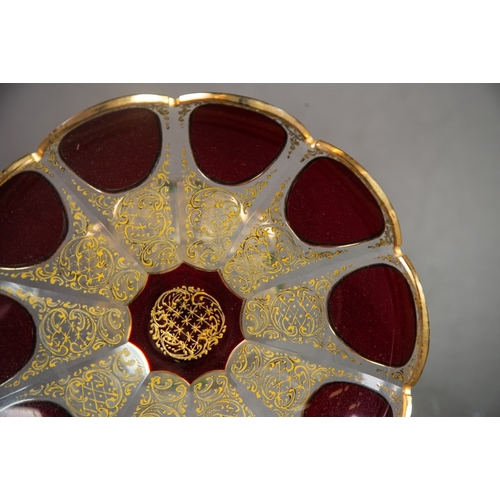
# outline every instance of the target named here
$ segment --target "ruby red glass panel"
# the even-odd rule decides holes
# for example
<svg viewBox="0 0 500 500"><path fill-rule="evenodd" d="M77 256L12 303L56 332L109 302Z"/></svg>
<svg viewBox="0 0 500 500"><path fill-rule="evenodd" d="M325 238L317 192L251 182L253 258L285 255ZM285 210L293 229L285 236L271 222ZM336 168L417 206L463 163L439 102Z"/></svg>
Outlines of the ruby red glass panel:
<svg viewBox="0 0 500 500"><path fill-rule="evenodd" d="M404 276L396 269L387 265L366 267L354 272L339 282L332 291L328 301L330 322L339 337L356 352L370 360L394 367L403 366L409 361L414 351L416 339L416 315L412 292Z"/></svg>
<svg viewBox="0 0 500 500"><path fill-rule="evenodd" d="M66 213L58 194L52 185L42 176L33 172L23 172L13 177L0 187L0 267L20 267L34 264L47 259L54 254L66 235L68 226Z"/></svg>
<svg viewBox="0 0 500 500"><path fill-rule="evenodd" d="M393 413L389 404L384 398L373 391L358 384L343 382L334 382L322 386L309 400L303 413L304 417L392 417Z"/></svg>
<svg viewBox="0 0 500 500"><path fill-rule="evenodd" d="M59 147L59 153L64 162L80 177L93 187L108 192L119 192L135 186L143 182L151 172L159 158L161 146L161 126L157 115L150 110L132 107L111 112L86 121L67 134L61 141Z"/></svg>
<svg viewBox="0 0 500 500"><path fill-rule="evenodd" d="M21 304L7 296L0 294L0 382L1 384L13 376L28 362L34 351L36 342L35 337L35 328L33 320L30 314Z"/></svg>
<svg viewBox="0 0 500 500"><path fill-rule="evenodd" d="M189 133L193 155L199 169L209 178L219 183L231 185L238 184L248 181L260 175L271 165L283 148L286 141L286 132L278 123L261 113L240 107L217 104L208 104L196 108L191 115Z"/></svg>
<svg viewBox="0 0 500 500"><path fill-rule="evenodd" d="M290 226L300 239L311 244L327 246L350 244L370 239L382 234L384 227L383 215L377 201L360 179L350 170L338 161L328 158L321 158L312 161L297 175L290 190L286 204L286 216Z"/></svg>

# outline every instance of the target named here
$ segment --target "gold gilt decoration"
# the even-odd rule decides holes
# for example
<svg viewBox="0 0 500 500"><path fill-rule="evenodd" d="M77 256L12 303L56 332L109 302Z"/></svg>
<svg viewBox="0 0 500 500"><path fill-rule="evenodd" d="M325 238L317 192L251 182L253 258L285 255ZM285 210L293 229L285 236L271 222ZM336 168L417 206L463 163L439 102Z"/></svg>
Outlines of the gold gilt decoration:
<svg viewBox="0 0 500 500"><path fill-rule="evenodd" d="M199 103L194 103L182 104L178 109L178 119L180 123L180 129L184 128L185 118L187 114L191 111L193 107L199 105L203 104L203 102L197 102Z"/></svg>
<svg viewBox="0 0 500 500"><path fill-rule="evenodd" d="M403 385L407 382L413 374L413 370L415 362L415 355L409 362L407 367L391 372L390 370L378 369L377 370L378 373L382 373L386 378L391 378L394 380L399 380Z"/></svg>
<svg viewBox="0 0 500 500"><path fill-rule="evenodd" d="M174 230L170 205L169 162L169 146L168 144L165 160L159 170L147 185L129 191L125 197L119 197L93 192L74 183L78 191L82 193L94 207L98 209L112 223L115 230L122 234L126 243L140 261L148 270L155 271L162 269L175 263L177 259L177 244L174 237Z"/></svg>
<svg viewBox="0 0 500 500"><path fill-rule="evenodd" d="M67 195L68 205L75 229L72 237L62 248L57 257L46 265L23 271L1 271L0 275L55 284L88 293L97 294L120 301L131 300L137 293L142 280L141 274L117 252L112 249L106 237L101 233L97 233L87 217L72 199L71 195Z"/></svg>
<svg viewBox="0 0 500 500"><path fill-rule="evenodd" d="M379 238L379 241L373 244L367 247L371 249L376 249L381 247L390 246L392 247L395 243L395 238L392 220L385 206L380 206L381 210L383 214L384 222L384 234L382 238Z"/></svg>
<svg viewBox="0 0 500 500"><path fill-rule="evenodd" d="M324 349L331 354L338 355L353 362L357 361L337 344L334 336L330 334L325 324L326 316L324 297L327 292L337 277L354 264L350 264L316 279L312 279L300 285L281 290L273 297L268 294L264 297L254 298L245 303L244 317L246 321L245 332L255 337L263 337L300 344L309 343L318 348Z"/></svg>
<svg viewBox="0 0 500 500"><path fill-rule="evenodd" d="M65 167L61 164L59 163L57 153L57 147L55 143L51 142L48 147L46 151L45 155L50 163L55 167L60 169L61 171L65 171Z"/></svg>
<svg viewBox="0 0 500 500"><path fill-rule="evenodd" d="M247 407L236 390L231 384L225 374L221 373L212 373L195 382L194 389L194 404L198 416L207 417L251 417L255 416Z"/></svg>
<svg viewBox="0 0 500 500"><path fill-rule="evenodd" d="M298 148L303 140L302 134L296 129L292 126L284 122L280 122L283 127L287 130L289 137L290 142L287 157L289 159L294 151Z"/></svg>
<svg viewBox="0 0 500 500"><path fill-rule="evenodd" d="M231 244L231 238L239 227L241 228L243 217L247 215L249 209L268 182L264 181L257 182L253 186L245 188L243 193L234 193L226 189L211 187L197 178L195 173L189 169L185 151L183 153L182 168L183 166L185 192L188 200L186 225L187 233L187 256L197 265L214 267L221 261ZM268 180L272 176L273 172L267 176Z"/></svg>
<svg viewBox="0 0 500 500"><path fill-rule="evenodd" d="M116 416L127 401L132 392L143 379L144 371L136 359L131 358L128 349L124 349L99 361L79 369L71 375L30 390L18 397L18 400L35 397L47 397L62 400L74 415L85 417L107 417Z"/></svg>
<svg viewBox="0 0 500 500"><path fill-rule="evenodd" d="M50 177L54 178L54 175L49 168L45 166L42 162L31 162L26 168L26 169L39 170L43 172Z"/></svg>
<svg viewBox="0 0 500 500"><path fill-rule="evenodd" d="M211 349L222 337L226 329L224 314L219 303L211 296L199 288L182 286L164 292L157 300L151 312L150 328L149 332L153 340L162 353L179 360L191 360L196 359L208 353Z"/></svg>
<svg viewBox="0 0 500 500"><path fill-rule="evenodd" d="M310 396L320 383L330 377L343 377L359 379L351 374L347 374L342 370L320 366L301 359L294 355L272 351L251 343L246 343L240 349L231 367L231 371L235 377L260 399L266 406L274 411L280 416L295 416L302 408Z"/></svg>
<svg viewBox="0 0 500 500"><path fill-rule="evenodd" d="M31 377L35 376L44 371L55 367L63 363L85 357L105 346L116 346L121 343L125 336L126 321L125 312L116 308L108 307L91 306L43 297L19 290L14 294L12 289L0 288L28 303L31 308L37 312L40 320L38 331L39 342L32 362L6 387L16 387Z"/></svg>
<svg viewBox="0 0 500 500"><path fill-rule="evenodd" d="M280 209L286 183L282 183L269 208L263 214L259 222L250 232L240 245L232 259L224 267L223 276L232 288L243 294L248 294L259 286L293 270L324 258L330 259L334 256L346 252L347 250L326 251L320 252L310 249L304 250L302 246L298 245L290 231L286 229Z"/></svg>
<svg viewBox="0 0 500 500"><path fill-rule="evenodd" d="M394 416L398 417L402 416L403 412L403 408L404 398L402 392L395 389L390 389L382 384L378 383L377 385L383 392L387 396L391 399L393 407L394 412Z"/></svg>
<svg viewBox="0 0 500 500"><path fill-rule="evenodd" d="M165 127L168 131L170 129L169 120L169 112L170 108L168 104L158 103L160 104L152 104L148 106L147 107L152 110L155 111L160 114L163 118L165 122Z"/></svg>
<svg viewBox="0 0 500 500"><path fill-rule="evenodd" d="M310 158L316 157L319 153L320 154L324 152L322 151L317 148L308 148L307 151L301 159L300 162L304 162L306 160Z"/></svg>
<svg viewBox="0 0 500 500"><path fill-rule="evenodd" d="M398 258L398 257L393 254L387 254L389 255L381 256L377 257L377 260L380 260L389 262L398 266L400 266L400 262Z"/></svg>
<svg viewBox="0 0 500 500"><path fill-rule="evenodd" d="M133 414L134 417L179 417L186 416L188 383L172 374L161 373L154 376L150 379L145 391L141 396L139 404Z"/></svg>

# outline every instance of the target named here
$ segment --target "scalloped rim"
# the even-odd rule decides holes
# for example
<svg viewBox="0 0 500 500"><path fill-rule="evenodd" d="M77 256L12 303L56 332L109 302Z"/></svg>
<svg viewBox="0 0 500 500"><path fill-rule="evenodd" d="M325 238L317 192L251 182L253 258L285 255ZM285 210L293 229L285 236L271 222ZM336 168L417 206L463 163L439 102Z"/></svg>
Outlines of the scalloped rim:
<svg viewBox="0 0 500 500"><path fill-rule="evenodd" d="M21 158L2 171L0 175L0 186L20 169L33 162L39 162L50 144L60 138L83 122L100 114L131 105L160 104L173 108L188 104L200 102L219 102L237 105L262 112L278 118L299 132L303 140L309 147L321 151L338 160L357 174L364 180L388 214L392 228L395 242L393 247L394 253L408 273L417 294L416 307L420 309L421 315L421 342L419 348L418 360L413 376L402 388L403 398L403 416L410 416L412 404L411 389L419 380L427 359L430 339L429 332L429 321L426 301L420 281L411 261L401 250L402 240L400 225L395 211L387 196L378 184L360 164L342 150L322 140L315 140L304 125L291 115L283 110L265 102L255 99L238 95L221 93L196 93L183 95L177 98L153 94L137 94L112 99L93 106L77 114L53 130L41 143L37 151Z"/></svg>

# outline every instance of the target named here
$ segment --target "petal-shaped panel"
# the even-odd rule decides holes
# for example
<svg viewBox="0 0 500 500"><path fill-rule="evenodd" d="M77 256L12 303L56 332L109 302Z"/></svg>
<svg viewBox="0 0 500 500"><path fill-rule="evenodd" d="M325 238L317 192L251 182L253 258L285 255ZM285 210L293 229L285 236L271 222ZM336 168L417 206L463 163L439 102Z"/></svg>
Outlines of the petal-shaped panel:
<svg viewBox="0 0 500 500"><path fill-rule="evenodd" d="M286 205L286 216L290 225L299 238L311 244L327 246L351 244L373 238L381 234L384 229L384 221L382 212L376 200L368 189L354 173L338 161L328 158L319 158L309 163L297 176L290 190Z"/></svg>
<svg viewBox="0 0 500 500"><path fill-rule="evenodd" d="M35 347L35 328L33 320L30 314L21 304L7 296L0 294L0 384L12 377L27 363L33 352Z"/></svg>
<svg viewBox="0 0 500 500"><path fill-rule="evenodd" d="M51 184L42 175L32 172L23 172L13 177L0 187L0 267L20 267L35 264L47 259L55 252L66 235L68 226L67 216L59 195Z"/></svg>
<svg viewBox="0 0 500 500"><path fill-rule="evenodd" d="M215 104L201 106L193 111L190 120L190 140L194 157L199 168L207 177L220 183L232 185L242 183L258 176L268 168L283 148L286 141L286 132L280 125L265 115L252 110L234 106Z"/></svg>
<svg viewBox="0 0 500 500"><path fill-rule="evenodd" d="M360 385L346 382L334 382L322 386L309 400L304 411L303 416L308 417L392 417L393 413L389 403L380 395Z"/></svg>
<svg viewBox="0 0 500 500"><path fill-rule="evenodd" d="M59 147L59 152L62 158L78 176L84 179L87 183L96 188L108 192L118 192L136 186L146 179L154 167L159 157L161 146L161 126L157 115L148 109L131 107L104 114L83 123L67 134L61 141Z"/></svg>
<svg viewBox="0 0 500 500"><path fill-rule="evenodd" d="M404 276L396 268L386 265L376 265L363 268L347 276L332 290L329 299L329 319L338 336L359 354L373 361L395 367L403 366L409 361L415 348L416 336L416 315L414 302L411 290Z"/></svg>

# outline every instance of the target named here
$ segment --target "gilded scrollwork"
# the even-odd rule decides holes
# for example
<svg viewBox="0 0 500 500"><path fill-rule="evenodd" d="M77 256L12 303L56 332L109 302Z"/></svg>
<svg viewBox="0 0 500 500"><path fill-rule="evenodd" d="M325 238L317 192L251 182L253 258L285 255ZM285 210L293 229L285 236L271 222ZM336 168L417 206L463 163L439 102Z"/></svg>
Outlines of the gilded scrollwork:
<svg viewBox="0 0 500 500"><path fill-rule="evenodd" d="M44 265L30 269L18 271L1 271L0 275L32 281L39 281L66 287L86 293L97 294L120 301L129 301L136 295L144 276L128 262L119 253L112 249L108 240L102 233L96 231L88 218L67 193L68 205L75 230L71 238L62 248L56 258Z"/></svg>
<svg viewBox="0 0 500 500"><path fill-rule="evenodd" d="M253 227L246 238L242 241L231 260L224 265L223 276L232 288L243 294L247 294L256 289L262 284L273 280L279 276L322 259L330 259L337 255L346 252L346 250L326 251L315 251L310 248L306 250L296 242L295 238L290 231L286 229L280 209L286 183L282 183L280 187L268 209L264 212L258 224Z"/></svg>
<svg viewBox="0 0 500 500"><path fill-rule="evenodd" d="M145 391L141 394L139 403L132 416L135 417L177 417L186 416L188 385L185 381L173 375L165 373L161 373L151 377Z"/></svg>
<svg viewBox="0 0 500 500"><path fill-rule="evenodd" d="M392 220L386 207L382 205L381 210L383 215L384 223L384 233L383 237L379 238L379 241L373 244L368 246L368 248L373 249L382 247L387 246L393 246L395 243L394 225Z"/></svg>
<svg viewBox="0 0 500 500"><path fill-rule="evenodd" d="M150 334L153 341L163 354L178 360L185 361L196 359L208 353L219 341L226 330L225 317L220 304L210 295L198 288L182 286L164 292L157 300L151 312L150 327Z"/></svg>
<svg viewBox="0 0 500 500"><path fill-rule="evenodd" d="M301 344L309 343L318 348L324 349L331 354L338 355L353 362L357 361L344 350L325 326L326 315L324 297L331 286L340 274L353 266L351 263L316 279L312 279L296 286L281 290L272 297L268 294L263 297L257 297L245 302L244 317L246 322L245 331L248 335Z"/></svg>
<svg viewBox="0 0 500 500"><path fill-rule="evenodd" d="M157 103L155 104L151 104L147 106L150 109L157 112L158 113L162 116L165 122L165 127L168 131L170 128L169 120L170 118L170 108L168 104L161 103Z"/></svg>
<svg viewBox="0 0 500 500"><path fill-rule="evenodd" d="M403 412L404 398L402 391L391 388L377 382L377 387L390 398L392 403L394 416L398 417L402 416Z"/></svg>
<svg viewBox="0 0 500 500"><path fill-rule="evenodd" d="M91 306L83 304L76 304L69 301L41 297L30 292L24 292L18 289L15 293L12 289L0 287L4 291L27 303L38 315L40 322L38 330L39 342L31 363L18 374L6 387L16 387L30 378L61 364L86 357L105 346L117 346L124 340L126 333L127 320L125 311L112 307Z"/></svg>
<svg viewBox="0 0 500 500"><path fill-rule="evenodd" d="M172 222L172 216L170 204L169 159L169 146L168 144L165 160L156 174L146 186L135 188L122 197L113 196L92 191L79 185L73 180L77 190L83 194L91 204L101 212L112 224L115 230L123 235L125 242L139 260L148 270L156 271L172 265L177 262L177 252L178 244L175 238L175 232Z"/></svg>
<svg viewBox="0 0 500 500"><path fill-rule="evenodd" d="M45 156L52 165L62 171L65 171L65 167L58 161L57 148L56 143L52 142L48 145L46 152L45 151Z"/></svg>
<svg viewBox="0 0 500 500"><path fill-rule="evenodd" d="M198 380L194 385L194 405L197 415L203 417L251 417L255 416L251 410L244 404L242 399L235 388L224 373L211 373Z"/></svg>
<svg viewBox="0 0 500 500"><path fill-rule="evenodd" d="M210 186L198 178L195 173L189 169L185 151L184 150L182 163L185 189L187 200L186 214L187 244L187 255L195 265L206 267L214 267L219 265L232 243L232 238L238 229L242 227L243 217L247 216L248 211L264 187L268 184L267 180L258 182L249 187L245 187L243 192L232 192L226 189ZM274 173L273 172L267 176L268 180Z"/></svg>
<svg viewBox="0 0 500 500"><path fill-rule="evenodd" d="M73 415L85 417L107 417L116 416L123 407L144 376L144 368L135 358L131 357L129 350L125 348L95 363L91 363L77 370L72 374L57 381L53 381L31 389L18 396L18 400L36 397L54 398L63 401Z"/></svg>
<svg viewBox="0 0 500 500"><path fill-rule="evenodd" d="M413 374L413 366L415 363L415 356L409 361L408 366L395 371L383 369L377 369L377 372L383 374L387 378L391 378L394 380L400 381L401 384L406 384Z"/></svg>
<svg viewBox="0 0 500 500"><path fill-rule="evenodd" d="M287 123L280 121L281 125L287 130L289 138L289 150L287 156L288 160L294 151L298 148L303 140L303 136L299 131L292 126Z"/></svg>
<svg viewBox="0 0 500 500"><path fill-rule="evenodd" d="M43 172L50 177L54 178L54 175L50 169L44 165L44 163L40 161L41 162L32 162L25 168L37 171L41 171Z"/></svg>
<svg viewBox="0 0 500 500"><path fill-rule="evenodd" d="M310 158L313 158L317 156L322 153L323 153L320 149L316 148L308 148L307 151L301 159L300 162L304 162L306 160Z"/></svg>
<svg viewBox="0 0 500 500"><path fill-rule="evenodd" d="M307 288L297 286L281 291L271 299L268 294L264 298L252 299L246 303L244 316L247 321L246 333L256 337L266 337L271 339L288 340L298 343L311 342L318 347L323 345L324 327L324 308L319 297Z"/></svg>
<svg viewBox="0 0 500 500"><path fill-rule="evenodd" d="M240 348L236 358L231 365L230 369L234 376L261 400L266 406L274 411L280 416L295 416L301 409L318 384L328 378L338 376L347 376L352 379L352 374L347 374L343 371L338 371L334 368L329 368L314 364L288 353L273 352L256 344L247 343Z"/></svg>
<svg viewBox="0 0 500 500"><path fill-rule="evenodd" d="M178 109L178 118L180 125L180 129L184 128L185 119L187 114L190 113L193 107L204 103L200 102L197 102L199 103L189 103L180 105Z"/></svg>

